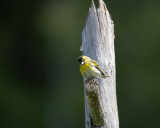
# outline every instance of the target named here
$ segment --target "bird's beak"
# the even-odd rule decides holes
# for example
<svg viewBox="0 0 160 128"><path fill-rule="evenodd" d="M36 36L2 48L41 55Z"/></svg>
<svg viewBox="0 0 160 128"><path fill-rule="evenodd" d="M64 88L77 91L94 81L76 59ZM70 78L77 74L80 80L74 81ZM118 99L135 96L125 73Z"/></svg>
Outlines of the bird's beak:
<svg viewBox="0 0 160 128"><path fill-rule="evenodd" d="M81 64L83 65L84 63L82 60Z"/></svg>

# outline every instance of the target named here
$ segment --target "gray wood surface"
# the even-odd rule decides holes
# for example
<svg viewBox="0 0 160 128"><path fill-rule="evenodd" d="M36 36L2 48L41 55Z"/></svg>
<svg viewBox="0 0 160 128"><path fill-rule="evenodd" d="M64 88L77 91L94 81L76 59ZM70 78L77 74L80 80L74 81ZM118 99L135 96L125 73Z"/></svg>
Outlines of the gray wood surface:
<svg viewBox="0 0 160 128"><path fill-rule="evenodd" d="M88 56L92 59L97 61L99 65L103 70L105 72L110 76L105 79L101 78L98 79L98 83L99 83L98 87L100 103L102 107L102 111L104 115L104 125L99 128L119 128L119 123L117 106L116 93L116 76L115 71L116 73L115 66L115 62L114 41L114 26L109 13L103 0L99 0L99 6L96 10L93 0L91 6L90 10L89 11L85 26L82 33L82 44L81 49L84 55ZM86 91L84 91L85 93L85 127L88 128L94 128L96 127L92 125L91 117L90 117L88 104L86 96Z"/></svg>

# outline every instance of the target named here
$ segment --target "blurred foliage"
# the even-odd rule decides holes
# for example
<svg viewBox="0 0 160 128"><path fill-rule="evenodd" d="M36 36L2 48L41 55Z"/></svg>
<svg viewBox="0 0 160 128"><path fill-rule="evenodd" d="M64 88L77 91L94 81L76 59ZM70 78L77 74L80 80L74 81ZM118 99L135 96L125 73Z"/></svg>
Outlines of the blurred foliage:
<svg viewBox="0 0 160 128"><path fill-rule="evenodd" d="M34 0L9 0L1 2L0 14L0 53L0 101L0 128L75 128L84 128L84 108L83 93L82 78L79 72L79 66L77 62L77 57L82 54L79 50L81 43L81 33L83 29L89 8L91 4L91 0L42 0L38 1ZM159 76L160 78L160 61L159 57L160 51L160 38L159 34L160 22L160 1L140 0L124 0L120 1L116 0L105 0L106 3L115 25L115 46L116 54L117 76L117 95L119 112L120 124L121 128L143 128L160 127L159 119L160 111L159 93L160 87Z"/></svg>

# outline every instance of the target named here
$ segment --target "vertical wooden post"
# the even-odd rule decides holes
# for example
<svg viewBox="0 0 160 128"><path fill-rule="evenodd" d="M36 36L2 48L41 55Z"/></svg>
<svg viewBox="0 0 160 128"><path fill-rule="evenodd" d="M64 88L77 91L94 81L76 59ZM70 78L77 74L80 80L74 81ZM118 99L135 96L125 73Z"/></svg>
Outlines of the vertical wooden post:
<svg viewBox="0 0 160 128"><path fill-rule="evenodd" d="M107 79L99 78L96 82L96 86L89 86L91 85L89 84L93 82L84 82L85 98L85 127L88 128L93 128L97 127L104 128L119 128L119 123L117 106L116 93L116 85L115 62L114 41L114 26L109 13L103 0L99 0L99 6L96 10L93 0L92 3L90 10L89 8L89 13L86 22L86 24L83 30L82 35L82 44L81 49L84 55L88 56L92 59L96 60L99 64L99 65L110 77L105 78ZM92 92L89 91L94 89L91 87L95 87L96 90L94 95L90 95ZM95 112L94 109L96 106L96 111L98 105L99 109L99 110ZM97 126L96 127L96 123L101 125ZM92 101L96 102L94 103L90 102ZM89 88L90 90L88 90L88 86ZM97 122L97 118L99 118L98 120Z"/></svg>

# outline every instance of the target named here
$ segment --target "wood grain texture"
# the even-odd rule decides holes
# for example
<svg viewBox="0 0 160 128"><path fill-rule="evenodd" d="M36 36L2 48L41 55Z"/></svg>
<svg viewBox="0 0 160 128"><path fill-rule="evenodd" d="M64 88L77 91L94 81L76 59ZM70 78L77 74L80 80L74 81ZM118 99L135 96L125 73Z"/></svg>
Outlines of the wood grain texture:
<svg viewBox="0 0 160 128"><path fill-rule="evenodd" d="M98 83L99 83L98 87L100 103L102 107L102 111L104 115L104 125L99 128L119 128L119 123L117 106L116 93L116 84L115 61L114 40L114 26L109 13L103 0L99 0L99 6L96 10L93 0L92 2L91 9L90 7L89 11L85 26L82 33L82 44L81 49L84 55L88 56L92 59L98 61L99 65L103 70L105 72L110 76L105 79L102 78L98 79ZM86 119L85 127L88 128L94 128L96 127L92 125L92 123L89 112L89 108L86 96L86 89L85 91L85 115Z"/></svg>

